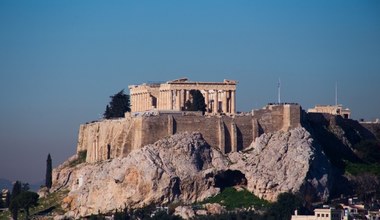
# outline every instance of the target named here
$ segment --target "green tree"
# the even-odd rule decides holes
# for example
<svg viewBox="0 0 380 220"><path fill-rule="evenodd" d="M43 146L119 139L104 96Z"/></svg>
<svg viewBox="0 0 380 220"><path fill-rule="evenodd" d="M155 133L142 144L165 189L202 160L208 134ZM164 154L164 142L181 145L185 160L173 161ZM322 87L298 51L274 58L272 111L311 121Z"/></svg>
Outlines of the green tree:
<svg viewBox="0 0 380 220"><path fill-rule="evenodd" d="M21 192L29 191L30 189L29 183L22 183Z"/></svg>
<svg viewBox="0 0 380 220"><path fill-rule="evenodd" d="M206 107L205 100L202 94L199 90L190 90L191 100L192 101L188 100L185 104L185 110L190 111L202 111L203 113L206 111Z"/></svg>
<svg viewBox="0 0 380 220"><path fill-rule="evenodd" d="M129 95L125 94L123 89L121 91L112 96L110 96L111 100L109 104L109 105L106 106L106 109L103 115L105 119L115 118L124 117L125 112L127 112L131 111L130 106L130 99Z"/></svg>
<svg viewBox="0 0 380 220"><path fill-rule="evenodd" d="M22 192L14 198L11 202L10 208L11 207L12 207L11 210L15 210L23 209L25 212L25 218L26 220L29 219L29 209L34 206L37 206L38 204L38 197L39 197L37 193L28 191L23 191L25 192ZM13 214L14 211L12 211ZM16 215L17 217L17 212Z"/></svg>
<svg viewBox="0 0 380 220"><path fill-rule="evenodd" d="M22 185L20 181L16 181L13 186L11 196L11 201L17 196L21 193L22 189Z"/></svg>
<svg viewBox="0 0 380 220"><path fill-rule="evenodd" d="M17 202L14 202L17 200L13 199L12 199L9 206L9 209L11 213L13 219L16 220L18 219L18 215L19 207Z"/></svg>
<svg viewBox="0 0 380 220"><path fill-rule="evenodd" d="M51 156L52 155L48 154L46 166L46 173L45 182L45 186L50 189L52 185L52 161Z"/></svg>
<svg viewBox="0 0 380 220"><path fill-rule="evenodd" d="M271 207L268 214L276 219L281 220L291 219L291 215L293 214L295 210L301 208L302 206L302 199L297 196L291 193L281 193L278 197L277 202L274 203Z"/></svg>

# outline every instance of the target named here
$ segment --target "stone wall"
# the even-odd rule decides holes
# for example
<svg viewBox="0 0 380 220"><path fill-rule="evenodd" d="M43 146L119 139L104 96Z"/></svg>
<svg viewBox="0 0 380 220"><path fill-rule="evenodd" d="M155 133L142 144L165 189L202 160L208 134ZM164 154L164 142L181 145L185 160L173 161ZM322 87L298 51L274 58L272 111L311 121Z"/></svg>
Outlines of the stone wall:
<svg viewBox="0 0 380 220"><path fill-rule="evenodd" d="M78 141L77 152L87 150L86 162L93 162L105 160L118 157L124 157L128 155L130 151L152 143L164 137L183 132L200 132L206 141L210 146L218 148L224 153L240 151L248 147L256 137L264 133L273 132L281 130L287 131L300 126L301 122L301 109L299 105L271 105L248 115L237 115L232 117L223 115L213 116L206 116L194 114L184 114L180 112L174 113L161 113L153 116L133 116L127 115L124 119L108 120L85 124L80 126Z"/></svg>
<svg viewBox="0 0 380 220"><path fill-rule="evenodd" d="M301 126L301 111L302 111L300 106L296 104L282 104L278 105L274 104L272 105L268 105L261 109L253 111L253 117L258 120L259 126L260 134L264 133L273 132L278 130L282 130L287 131L294 128Z"/></svg>

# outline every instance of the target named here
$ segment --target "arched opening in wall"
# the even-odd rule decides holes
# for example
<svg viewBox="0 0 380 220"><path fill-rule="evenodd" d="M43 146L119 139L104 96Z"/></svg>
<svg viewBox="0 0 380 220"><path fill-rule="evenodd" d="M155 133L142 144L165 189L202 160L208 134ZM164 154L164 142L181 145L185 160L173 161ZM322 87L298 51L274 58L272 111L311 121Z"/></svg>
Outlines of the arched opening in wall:
<svg viewBox="0 0 380 220"><path fill-rule="evenodd" d="M214 180L214 186L220 188L222 192L225 188L229 187L238 186L246 186L247 184L247 180L244 174L241 172L237 170L225 170L227 171L222 171L215 175Z"/></svg>
<svg viewBox="0 0 380 220"><path fill-rule="evenodd" d="M111 147L109 143L107 146L107 159L110 159L111 149Z"/></svg>

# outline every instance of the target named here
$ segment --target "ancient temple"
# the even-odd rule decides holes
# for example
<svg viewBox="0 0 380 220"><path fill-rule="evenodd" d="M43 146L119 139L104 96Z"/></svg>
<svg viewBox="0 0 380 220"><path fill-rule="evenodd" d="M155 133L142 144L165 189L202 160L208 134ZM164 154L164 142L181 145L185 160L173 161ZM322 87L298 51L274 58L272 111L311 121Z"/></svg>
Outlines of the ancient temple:
<svg viewBox="0 0 380 220"><path fill-rule="evenodd" d="M185 103L191 99L190 94L190 90L199 90L205 98L206 112L211 113L215 113L236 114L236 89L237 81L231 80L225 80L222 82L196 82L190 81L186 78L182 78L164 83L146 83L139 85L133 85L129 86L130 91L131 109L132 112L137 112L153 110L158 110L181 111L185 109Z"/></svg>

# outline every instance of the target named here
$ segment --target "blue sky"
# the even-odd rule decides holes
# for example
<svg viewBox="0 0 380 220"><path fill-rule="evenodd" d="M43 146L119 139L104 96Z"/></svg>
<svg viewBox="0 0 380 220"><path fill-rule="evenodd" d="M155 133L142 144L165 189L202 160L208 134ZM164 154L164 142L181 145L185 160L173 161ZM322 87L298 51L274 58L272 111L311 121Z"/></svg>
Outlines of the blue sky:
<svg viewBox="0 0 380 220"><path fill-rule="evenodd" d="M335 1L320 0L308 1L123 1L20 1L1 0L0 8L0 177L35 182L44 178L45 162L48 153L52 153L53 165L57 165L75 153L78 128L81 123L98 119L103 112L110 96L131 84L137 84L149 81L164 81L184 77L197 81L221 81L226 78L238 80L237 107L239 111L247 111L277 100L277 81L281 77L283 101L300 103L305 110L317 104L334 104L335 82L339 84L339 102L352 109L354 119L364 118L370 120L380 117L379 87L380 77L380 1L353 1L349 0Z"/></svg>

